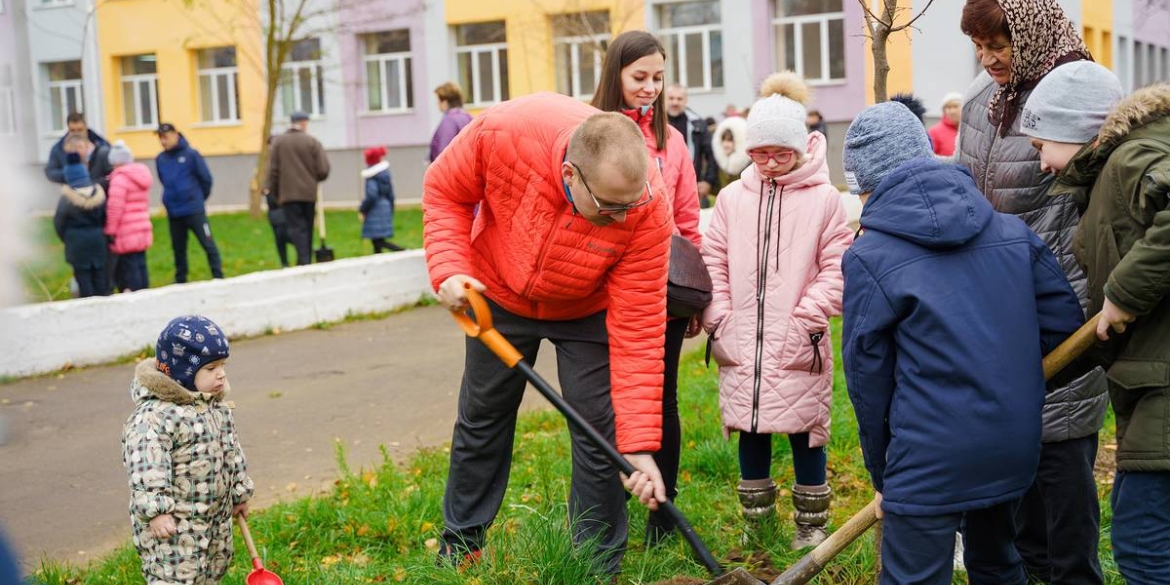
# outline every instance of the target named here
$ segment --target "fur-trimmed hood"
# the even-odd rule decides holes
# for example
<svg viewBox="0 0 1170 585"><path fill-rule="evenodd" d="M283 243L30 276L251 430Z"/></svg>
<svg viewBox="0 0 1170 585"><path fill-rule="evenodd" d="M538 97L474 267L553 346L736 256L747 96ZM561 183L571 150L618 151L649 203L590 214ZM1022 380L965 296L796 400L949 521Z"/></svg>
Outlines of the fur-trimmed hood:
<svg viewBox="0 0 1170 585"><path fill-rule="evenodd" d="M1121 141L1133 131L1150 123L1170 115L1170 83L1162 82L1138 90L1118 103L1109 114L1098 135L1098 148L1105 150Z"/></svg>
<svg viewBox="0 0 1170 585"><path fill-rule="evenodd" d="M139 362L135 369L135 375L131 390L131 397L134 402L140 402L144 400L155 399L180 405L188 405L200 402L220 402L224 400L230 391L230 384L226 383L222 391L215 394L202 393L190 391L157 369L157 360L152 357Z"/></svg>
<svg viewBox="0 0 1170 585"><path fill-rule="evenodd" d="M364 180L370 178L384 171L389 170L390 167L388 161L382 161L361 171L361 176Z"/></svg>
<svg viewBox="0 0 1170 585"><path fill-rule="evenodd" d="M105 193L101 186L96 184L91 187L74 188L66 184L62 186L62 194L68 200L70 204L85 210L95 209L105 203L106 199Z"/></svg>
<svg viewBox="0 0 1170 585"><path fill-rule="evenodd" d="M746 152L746 140L747 122L745 118L739 116L726 118L718 124L712 136L712 151L718 165L725 173L738 177L751 162L750 158ZM725 131L730 131L733 137L734 149L731 155L727 155L723 149L721 138Z"/></svg>

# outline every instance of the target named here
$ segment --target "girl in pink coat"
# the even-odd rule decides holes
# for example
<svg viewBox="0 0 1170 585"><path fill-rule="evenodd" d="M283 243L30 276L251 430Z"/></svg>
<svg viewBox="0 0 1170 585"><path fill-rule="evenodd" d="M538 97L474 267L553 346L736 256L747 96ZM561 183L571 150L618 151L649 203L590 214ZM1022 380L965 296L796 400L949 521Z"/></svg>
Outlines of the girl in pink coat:
<svg viewBox="0 0 1170 585"><path fill-rule="evenodd" d="M843 284L840 260L852 239L839 193L830 183L824 135L807 132L805 124L808 89L798 75L786 72L771 75L760 88L762 97L751 108L747 123L747 150L753 161L737 180L719 192L711 224L704 235L702 250L714 284L713 301L703 315L703 327L710 333L709 350L719 366L721 411L725 434L738 430L741 479L737 490L747 524L749 542L760 528L774 524L777 487L771 478L772 434L787 433L792 450L796 481L791 490L795 515L794 549L816 545L825 539L831 491L826 481L826 446L829 436L832 382L832 348L829 336L829 318L841 312Z"/></svg>
<svg viewBox="0 0 1170 585"><path fill-rule="evenodd" d="M110 176L107 206L107 217L104 231L109 241L109 252L117 257L113 276L116 287L123 292L150 288L146 258L146 251L153 243L153 229L149 214L149 191L154 179L148 167L134 161L133 153L120 139L110 148L109 160L114 169Z"/></svg>

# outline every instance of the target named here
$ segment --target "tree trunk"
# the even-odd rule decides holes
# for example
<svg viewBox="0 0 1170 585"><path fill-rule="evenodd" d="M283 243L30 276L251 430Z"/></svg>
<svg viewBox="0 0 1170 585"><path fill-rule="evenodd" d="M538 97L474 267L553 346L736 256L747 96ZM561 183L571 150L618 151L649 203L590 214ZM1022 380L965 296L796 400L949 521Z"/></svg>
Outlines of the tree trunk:
<svg viewBox="0 0 1170 585"><path fill-rule="evenodd" d="M278 29L280 25L277 7L278 0L267 0L269 21L265 33L265 50L264 61L266 65L265 77L266 81L266 98L256 163L250 183L249 209L252 217L259 217L261 213L261 198L267 182L270 150L269 137L271 133L275 95L279 85L286 49L282 43L278 43Z"/></svg>
<svg viewBox="0 0 1170 585"><path fill-rule="evenodd" d="M887 80L890 67L887 56L887 42L889 34L889 28L882 23L878 23L873 32L872 48L874 71L874 97L875 103L887 102Z"/></svg>

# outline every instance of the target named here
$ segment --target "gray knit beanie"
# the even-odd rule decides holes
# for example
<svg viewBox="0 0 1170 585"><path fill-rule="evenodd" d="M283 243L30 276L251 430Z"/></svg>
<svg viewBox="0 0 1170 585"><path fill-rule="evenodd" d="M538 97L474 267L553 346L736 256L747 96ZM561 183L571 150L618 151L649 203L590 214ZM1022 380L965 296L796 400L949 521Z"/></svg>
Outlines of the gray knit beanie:
<svg viewBox="0 0 1170 585"><path fill-rule="evenodd" d="M114 166L121 166L135 161L132 152L123 140L117 140L111 147L109 151L108 158L109 163Z"/></svg>
<svg viewBox="0 0 1170 585"><path fill-rule="evenodd" d="M1074 61L1055 68L1040 81L1027 99L1021 114L1021 132L1031 137L1054 142L1074 144L1083 144L1092 140L1098 133L1112 107L1124 97L1124 91L1117 77L1108 69L1091 61Z"/></svg>
<svg viewBox="0 0 1170 585"><path fill-rule="evenodd" d="M905 105L895 102L884 102L866 108L853 121L846 132L843 155L843 161L846 179L850 192L857 195L874 191L884 178L904 163L912 159L932 157L932 150L924 126Z"/></svg>

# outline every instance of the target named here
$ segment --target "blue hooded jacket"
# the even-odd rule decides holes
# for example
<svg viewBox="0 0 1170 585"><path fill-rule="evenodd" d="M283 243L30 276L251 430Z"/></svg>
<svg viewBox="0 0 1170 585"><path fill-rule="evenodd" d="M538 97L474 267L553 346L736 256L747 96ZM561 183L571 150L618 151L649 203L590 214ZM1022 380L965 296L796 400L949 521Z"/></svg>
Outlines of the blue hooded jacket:
<svg viewBox="0 0 1170 585"><path fill-rule="evenodd" d="M857 415L864 458L876 490L883 494L883 510L913 516L948 514L987 507L1021 497L1034 481L1041 443L1041 410L1046 394L1041 358L1080 326L1084 319L1078 300L1051 252L1019 218L994 212L966 169L925 158L904 163L877 186L864 206L860 221L863 232L844 256L844 307L843 354L848 390Z"/></svg>
<svg viewBox="0 0 1170 585"><path fill-rule="evenodd" d="M185 137L180 134L178 143L174 148L164 151L157 156L156 161L157 172L163 188L162 200L169 217L178 218L205 212L204 202L210 196L213 181L209 170L201 154L189 145Z"/></svg>

